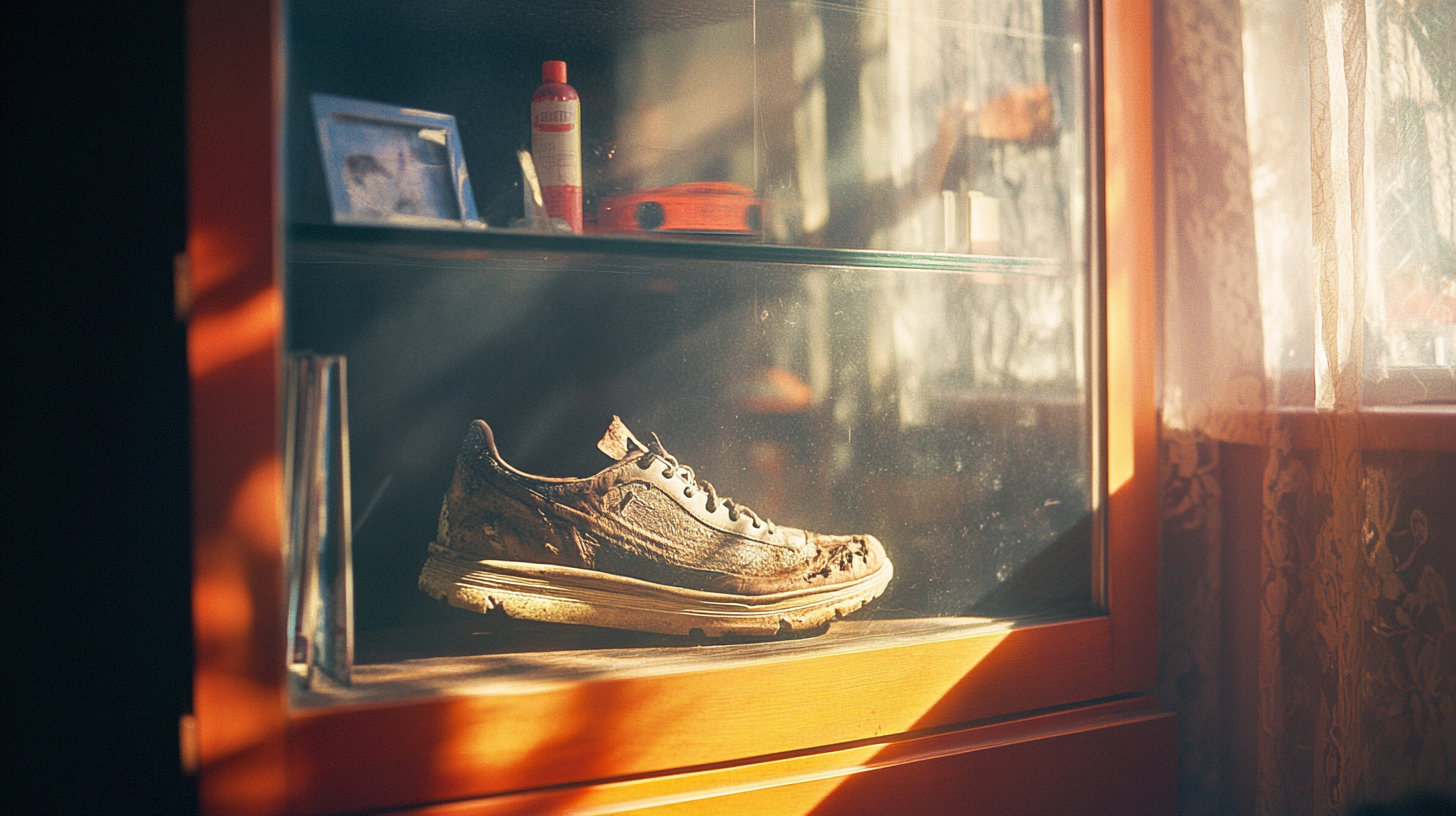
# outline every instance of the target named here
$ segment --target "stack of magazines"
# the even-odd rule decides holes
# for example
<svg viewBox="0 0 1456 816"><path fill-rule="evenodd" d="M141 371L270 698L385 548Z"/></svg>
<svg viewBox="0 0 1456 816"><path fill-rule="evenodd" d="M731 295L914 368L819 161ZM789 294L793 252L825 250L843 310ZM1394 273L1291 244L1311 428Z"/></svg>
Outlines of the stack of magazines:
<svg viewBox="0 0 1456 816"><path fill-rule="evenodd" d="M289 525L285 566L288 591L288 651L290 670L305 686L312 687L325 680L348 685L353 661L353 633L349 439L346 392L346 359L342 356L295 354L288 359L284 425L284 473Z"/></svg>

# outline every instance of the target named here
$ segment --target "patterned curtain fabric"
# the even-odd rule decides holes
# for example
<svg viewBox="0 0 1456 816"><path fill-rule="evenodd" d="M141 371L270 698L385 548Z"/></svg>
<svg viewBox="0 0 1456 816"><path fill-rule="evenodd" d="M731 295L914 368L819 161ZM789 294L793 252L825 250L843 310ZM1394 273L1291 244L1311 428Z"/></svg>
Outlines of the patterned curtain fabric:
<svg viewBox="0 0 1456 816"><path fill-rule="evenodd" d="M1456 434L1456 49L1456 1L1397 0L1174 0L1158 7L1158 99L1163 221L1162 669L1160 695L1180 720L1180 812L1341 813L1416 789L1456 791L1456 453L1373 442L1367 421L1393 406L1448 415L1443 433Z"/></svg>

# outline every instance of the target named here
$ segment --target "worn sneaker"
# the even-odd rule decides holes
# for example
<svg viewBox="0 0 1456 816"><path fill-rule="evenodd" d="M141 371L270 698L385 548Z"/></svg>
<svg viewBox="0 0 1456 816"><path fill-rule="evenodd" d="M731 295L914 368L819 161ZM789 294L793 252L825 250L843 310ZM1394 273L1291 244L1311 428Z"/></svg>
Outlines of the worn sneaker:
<svg viewBox="0 0 1456 816"><path fill-rule="evenodd" d="M497 608L515 618L677 634L767 634L814 628L856 610L881 594L894 573L880 543L870 535L824 535L776 525L723 496L665 451L658 440L641 444L616 417L597 447L617 462L589 478L533 477L503 462L487 423L475 420L465 437L419 584L423 591L454 606L481 612Z"/></svg>

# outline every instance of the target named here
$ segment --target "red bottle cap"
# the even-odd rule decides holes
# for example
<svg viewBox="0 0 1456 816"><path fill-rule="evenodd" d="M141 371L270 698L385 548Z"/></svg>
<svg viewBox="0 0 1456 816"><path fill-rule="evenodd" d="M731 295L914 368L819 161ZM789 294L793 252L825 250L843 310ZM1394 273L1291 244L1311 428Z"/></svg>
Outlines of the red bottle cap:
<svg viewBox="0 0 1456 816"><path fill-rule="evenodd" d="M558 60L550 60L544 62L542 68L542 80L543 84L565 84L567 80L566 62Z"/></svg>

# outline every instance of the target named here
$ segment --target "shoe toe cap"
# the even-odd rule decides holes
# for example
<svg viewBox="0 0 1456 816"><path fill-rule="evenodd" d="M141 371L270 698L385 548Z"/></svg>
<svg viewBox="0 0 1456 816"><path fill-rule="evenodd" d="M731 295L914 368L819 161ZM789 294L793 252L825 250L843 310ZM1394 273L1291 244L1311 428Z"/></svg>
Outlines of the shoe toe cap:
<svg viewBox="0 0 1456 816"><path fill-rule="evenodd" d="M810 563L809 578L812 583L838 583L855 580L880 571L889 561L882 544L871 534L840 536L818 536L815 541L817 553Z"/></svg>

